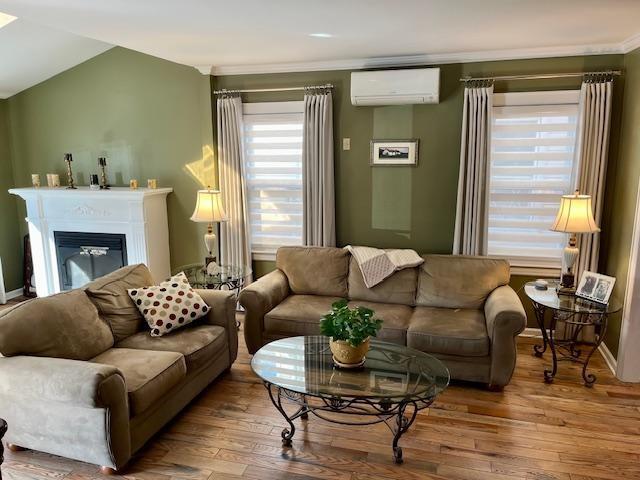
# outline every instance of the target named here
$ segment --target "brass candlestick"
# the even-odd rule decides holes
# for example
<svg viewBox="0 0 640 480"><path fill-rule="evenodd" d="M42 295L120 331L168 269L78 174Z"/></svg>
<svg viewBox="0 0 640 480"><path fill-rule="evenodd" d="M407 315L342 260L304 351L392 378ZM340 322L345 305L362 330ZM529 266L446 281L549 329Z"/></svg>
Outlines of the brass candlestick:
<svg viewBox="0 0 640 480"><path fill-rule="evenodd" d="M98 163L100 167L101 171L101 182L100 189L108 189L111 187L107 184L106 169L106 158L104 157L99 157L98 159Z"/></svg>
<svg viewBox="0 0 640 480"><path fill-rule="evenodd" d="M73 161L71 153L65 153L64 158L65 161L67 165L67 169L68 183L67 189L76 189L71 166L71 162Z"/></svg>

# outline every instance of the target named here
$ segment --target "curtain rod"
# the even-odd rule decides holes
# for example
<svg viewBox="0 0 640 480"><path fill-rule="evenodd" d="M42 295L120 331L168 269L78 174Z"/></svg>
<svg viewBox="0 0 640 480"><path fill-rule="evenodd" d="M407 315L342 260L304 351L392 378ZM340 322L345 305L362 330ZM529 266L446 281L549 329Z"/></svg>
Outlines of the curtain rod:
<svg viewBox="0 0 640 480"><path fill-rule="evenodd" d="M313 86L295 87L275 88L255 89L251 89L229 90L225 89L213 91L214 95L220 95L232 93L253 93L272 92L295 91L301 91L309 89L331 89L335 87L331 84L327 84L323 85Z"/></svg>
<svg viewBox="0 0 640 480"><path fill-rule="evenodd" d="M551 74L512 75L488 77L475 77L467 76L460 78L460 82L475 81L495 81L514 80L537 79L546 79L570 77L580 77L592 75L615 75L617 76L622 75L622 71L618 70L607 70L609 71L587 72L575 72Z"/></svg>

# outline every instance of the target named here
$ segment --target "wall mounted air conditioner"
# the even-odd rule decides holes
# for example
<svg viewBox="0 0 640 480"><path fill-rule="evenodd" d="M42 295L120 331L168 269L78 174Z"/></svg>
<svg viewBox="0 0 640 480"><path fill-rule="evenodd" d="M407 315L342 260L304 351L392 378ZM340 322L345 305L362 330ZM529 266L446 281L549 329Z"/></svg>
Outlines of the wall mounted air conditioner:
<svg viewBox="0 0 640 480"><path fill-rule="evenodd" d="M351 101L354 106L371 105L433 104L439 103L440 68L426 68L424 69L411 69L353 72L351 76Z"/></svg>

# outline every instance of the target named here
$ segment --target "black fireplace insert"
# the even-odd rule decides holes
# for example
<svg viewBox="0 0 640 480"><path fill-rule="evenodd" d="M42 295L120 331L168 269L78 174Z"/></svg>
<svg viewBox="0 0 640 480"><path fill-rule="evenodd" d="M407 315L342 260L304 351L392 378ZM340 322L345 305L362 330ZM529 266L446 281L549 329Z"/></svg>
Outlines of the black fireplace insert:
<svg viewBox="0 0 640 480"><path fill-rule="evenodd" d="M63 232L55 231L54 235L60 284L62 290L68 290L81 287L93 280L127 265L126 244L125 234L86 233L82 232Z"/></svg>

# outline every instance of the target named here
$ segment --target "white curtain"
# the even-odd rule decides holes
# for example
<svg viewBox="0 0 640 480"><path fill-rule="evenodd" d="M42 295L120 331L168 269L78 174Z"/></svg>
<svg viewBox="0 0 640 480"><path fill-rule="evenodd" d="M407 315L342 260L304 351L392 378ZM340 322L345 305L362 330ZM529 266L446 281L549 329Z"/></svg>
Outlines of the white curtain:
<svg viewBox="0 0 640 480"><path fill-rule="evenodd" d="M248 213L246 185L244 171L244 154L242 138L243 134L242 111L242 103L239 96L226 95L217 99L217 119L218 153L220 188L225 210L229 221L221 222L220 230L221 264L251 268L251 256Z"/></svg>
<svg viewBox="0 0 640 480"><path fill-rule="evenodd" d="M485 85L479 86L466 86L464 93L460 164L453 253L467 255L484 255L487 251L486 226L488 217L489 165L490 135L492 108L493 85Z"/></svg>
<svg viewBox="0 0 640 480"><path fill-rule="evenodd" d="M594 216L597 225L601 226L604 198L605 181L607 165L613 82L611 77L607 78L596 78L588 78L582 83L580 99L580 113L577 155L578 164L577 187L580 193L591 195ZM578 244L580 251L576 264L575 273L577 283L583 270L597 271L598 267L600 239L600 233L578 235Z"/></svg>
<svg viewBox="0 0 640 480"><path fill-rule="evenodd" d="M335 246L335 210L333 136L333 121L332 94L330 89L314 89L305 92L304 101L303 158L303 244L318 246Z"/></svg>

